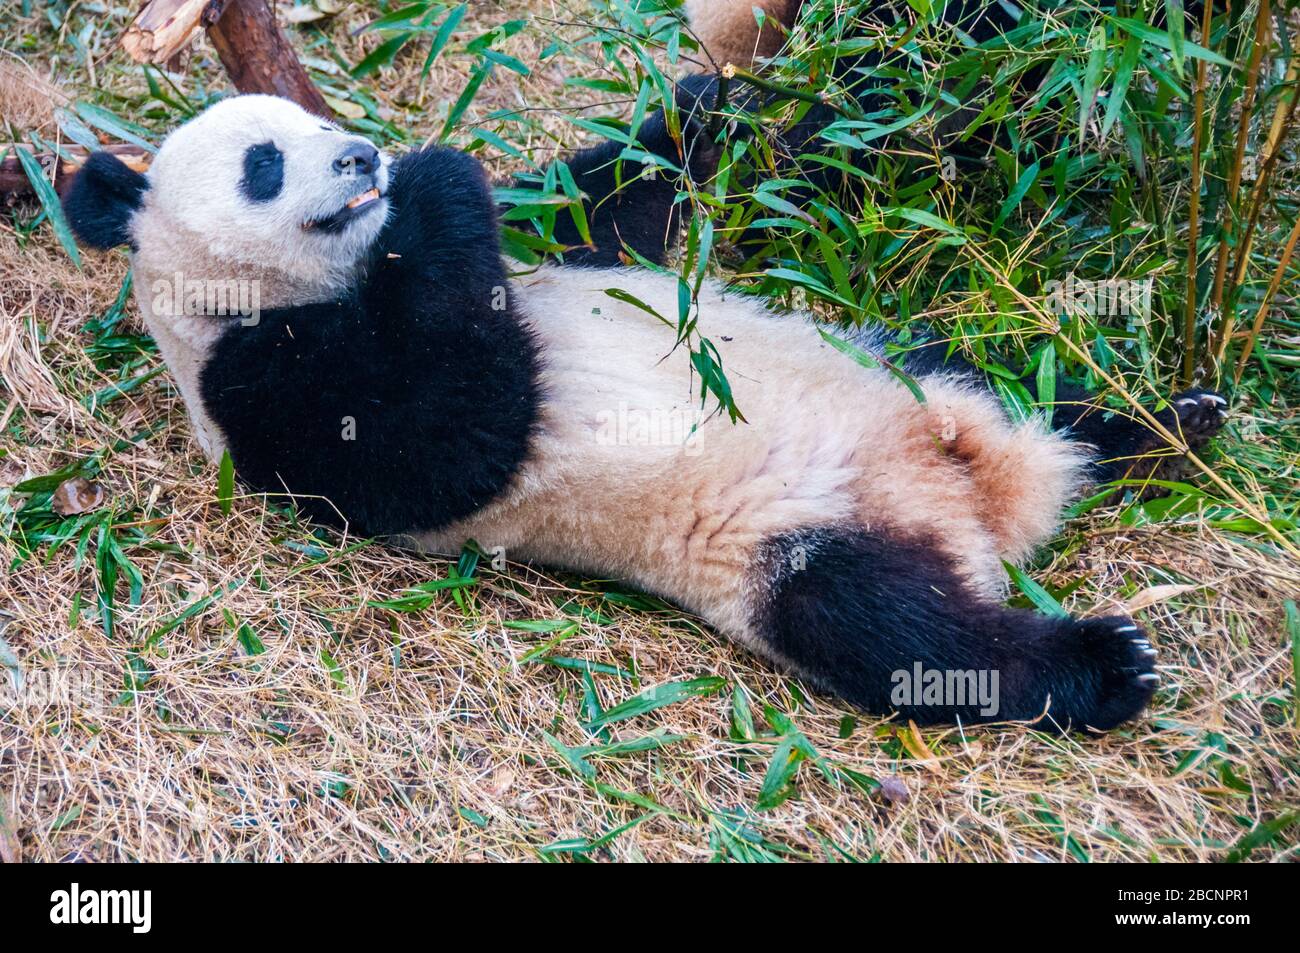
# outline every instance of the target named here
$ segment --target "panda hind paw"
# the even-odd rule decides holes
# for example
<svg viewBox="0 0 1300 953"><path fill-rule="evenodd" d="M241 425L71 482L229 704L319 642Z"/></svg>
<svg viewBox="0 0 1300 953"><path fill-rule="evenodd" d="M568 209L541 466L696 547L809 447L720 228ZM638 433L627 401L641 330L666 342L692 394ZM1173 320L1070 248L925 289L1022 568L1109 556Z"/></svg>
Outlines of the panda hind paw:
<svg viewBox="0 0 1300 953"><path fill-rule="evenodd" d="M1073 728L1106 731L1133 720L1146 708L1161 681L1155 665L1157 653L1146 632L1128 616L1110 616L1101 618L1072 620L1070 636L1074 643L1080 680L1089 687L1079 700L1084 702L1075 711L1061 712Z"/></svg>

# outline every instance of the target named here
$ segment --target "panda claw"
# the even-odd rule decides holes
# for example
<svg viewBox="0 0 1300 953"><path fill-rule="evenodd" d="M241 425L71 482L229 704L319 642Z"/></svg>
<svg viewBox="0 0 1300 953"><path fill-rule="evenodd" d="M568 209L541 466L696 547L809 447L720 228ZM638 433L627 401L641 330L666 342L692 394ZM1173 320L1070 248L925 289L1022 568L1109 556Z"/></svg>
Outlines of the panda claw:
<svg viewBox="0 0 1300 953"><path fill-rule="evenodd" d="M1136 625L1129 625L1117 626L1114 631L1118 633L1139 631L1139 627Z"/></svg>

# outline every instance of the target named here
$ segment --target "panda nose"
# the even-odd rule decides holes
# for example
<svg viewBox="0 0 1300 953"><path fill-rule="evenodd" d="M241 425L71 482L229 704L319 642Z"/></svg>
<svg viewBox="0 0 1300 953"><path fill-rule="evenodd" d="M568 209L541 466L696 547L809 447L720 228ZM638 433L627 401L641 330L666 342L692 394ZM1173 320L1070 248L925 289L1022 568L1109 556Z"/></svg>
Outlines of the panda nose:
<svg viewBox="0 0 1300 953"><path fill-rule="evenodd" d="M340 156L334 161L333 166L337 174L344 175L350 175L373 174L379 167L379 152L374 146L367 142L354 142L348 146Z"/></svg>

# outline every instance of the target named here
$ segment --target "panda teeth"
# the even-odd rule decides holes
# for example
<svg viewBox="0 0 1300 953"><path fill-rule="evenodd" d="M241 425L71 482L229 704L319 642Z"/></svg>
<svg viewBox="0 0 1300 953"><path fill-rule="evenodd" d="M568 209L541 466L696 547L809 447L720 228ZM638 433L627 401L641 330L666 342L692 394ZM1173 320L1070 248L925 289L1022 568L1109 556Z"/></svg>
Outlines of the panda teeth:
<svg viewBox="0 0 1300 953"><path fill-rule="evenodd" d="M354 209L362 205L379 198L379 192L377 188L372 188L348 201L345 206L349 209Z"/></svg>

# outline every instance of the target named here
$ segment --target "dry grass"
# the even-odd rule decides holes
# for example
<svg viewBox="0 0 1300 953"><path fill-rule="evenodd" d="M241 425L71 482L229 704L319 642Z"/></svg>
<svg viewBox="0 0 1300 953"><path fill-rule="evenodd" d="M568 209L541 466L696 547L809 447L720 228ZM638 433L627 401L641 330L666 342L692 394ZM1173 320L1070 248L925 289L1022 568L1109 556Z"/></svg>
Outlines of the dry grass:
<svg viewBox="0 0 1300 953"><path fill-rule="evenodd" d="M890 724L850 716L677 614L622 607L582 580L482 568L463 608L442 592L425 611L402 613L364 606L448 573L448 562L316 535L261 498L237 498L228 517L216 503L217 474L190 442L183 406L163 375L93 414L81 399L111 382L86 356L84 322L110 307L125 271L122 256L93 256L78 273L43 229L28 242L7 225L0 235L0 411L7 442L0 487L51 471L115 443L100 475L126 555L142 574L139 605L127 605L127 579L118 582L115 638L106 637L95 607L95 547L80 557L74 541L20 560L18 539L0 537L0 639L33 687L54 670L99 678L100 688L73 704L26 701L0 712L0 852L26 860L218 860L518 859L573 855L602 859L698 860L731 856L939 860L1220 860L1256 825L1300 803L1292 667L1280 604L1300 595L1300 570L1267 555L1255 542L1193 518L1129 528L1101 510L1067 528L1059 557L1038 577L1058 585L1086 577L1069 602L1076 611L1157 600L1139 611L1167 664L1165 685L1143 721L1099 740L1051 739L1016 728L913 734ZM611 742L667 734L653 750L590 756L594 777L584 779L553 745L602 744L584 731L584 681L578 672L522 659L555 633L531 633L506 621L580 619L557 654L636 673L592 677L605 709L654 684L720 674L728 688L610 726ZM754 810L774 744L762 706L790 715L823 758L885 782L890 795L868 794L806 761L797 772L795 795L771 810ZM571 95L556 75L504 79L474 107L510 102L533 107ZM1298 849L1285 830L1250 853L1250 859L1295 859ZM754 738L734 738L733 687L738 687L757 725ZM418 92L401 70L376 86L393 99ZM122 692L129 672L152 674L136 692ZM429 88L455 88L455 77L436 75ZM513 42L544 43L540 28ZM1261 438L1233 431L1231 442Z"/></svg>
<svg viewBox="0 0 1300 953"><path fill-rule="evenodd" d="M45 78L31 66L13 54L0 55L0 116L19 129L34 131L40 134L49 134L54 126L52 114L53 108L63 102L63 96L58 87Z"/></svg>

